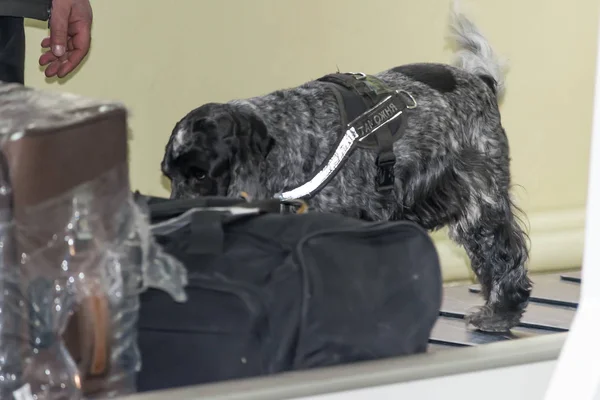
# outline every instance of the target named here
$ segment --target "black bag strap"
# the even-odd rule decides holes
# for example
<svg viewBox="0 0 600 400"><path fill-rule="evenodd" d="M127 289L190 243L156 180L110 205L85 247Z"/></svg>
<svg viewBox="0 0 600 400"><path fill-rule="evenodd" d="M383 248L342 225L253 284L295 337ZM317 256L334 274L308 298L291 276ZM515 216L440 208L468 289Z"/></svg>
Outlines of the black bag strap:
<svg viewBox="0 0 600 400"><path fill-rule="evenodd" d="M190 223L189 227L190 231L189 242L187 250L188 254L199 254L208 255L221 254L224 249L224 245L225 233L224 226L249 218L255 217L266 212L259 209L258 214L252 213L232 214L225 210L214 210L207 209L194 212L190 215Z"/></svg>
<svg viewBox="0 0 600 400"><path fill-rule="evenodd" d="M188 247L188 254L221 254L224 247L224 233L223 226L227 213L220 211L200 211L192 214L190 224L190 235Z"/></svg>
<svg viewBox="0 0 600 400"><path fill-rule="evenodd" d="M190 210L196 208L207 209L214 208L218 209L231 207L257 209L259 213L290 213L295 207L300 208L302 204L295 204L298 202L293 202L289 204L282 204L282 202L276 199L270 199L251 201L247 201L243 199L224 197L206 197L191 199L179 199L175 200L152 197L145 197L151 223L153 224L177 217ZM137 192L135 196L139 199L140 196Z"/></svg>
<svg viewBox="0 0 600 400"><path fill-rule="evenodd" d="M214 198L206 197L208 198L186 199L169 200L148 202L148 208L152 222L157 221L162 221L179 216L189 210L195 208L228 207L232 207L244 202L243 200L232 198Z"/></svg>

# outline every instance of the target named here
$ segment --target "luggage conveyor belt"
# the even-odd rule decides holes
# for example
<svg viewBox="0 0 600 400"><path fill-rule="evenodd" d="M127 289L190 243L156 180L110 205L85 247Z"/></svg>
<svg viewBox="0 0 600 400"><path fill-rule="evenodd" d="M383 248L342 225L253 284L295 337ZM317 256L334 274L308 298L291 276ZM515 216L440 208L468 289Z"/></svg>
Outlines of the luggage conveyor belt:
<svg viewBox="0 0 600 400"><path fill-rule="evenodd" d="M568 331L575 314L578 305L581 279L581 274L578 270L560 273L532 275L533 288L530 302L519 326L515 328L509 333L487 333L467 328L464 321L465 314L472 308L483 304L478 285L445 286L444 291L444 297L439 318L432 332L430 340L430 352L451 348L473 346L501 341L517 339Z"/></svg>
<svg viewBox="0 0 600 400"><path fill-rule="evenodd" d="M454 378L476 373L483 388L504 379L512 368L521 372L514 372L516 378L526 376L521 384L521 389L542 393L551 373L575 313L578 302L581 277L579 271L532 276L534 287L530 303L520 325L509 333L496 334L467 330L463 318L468 310L483 303L475 285L450 286L444 287L444 299L439 317L431 335L429 354L321 369L300 371L244 380L232 381L137 394L126 397L127 400L161 400L166 398L181 400L259 400L298 399L306 400L338 392L345 392L382 387L386 385L401 385L395 390L403 394L401 384L419 380L429 387L444 387L449 381L440 381L449 376ZM514 386L502 385L494 390L495 398L506 398L514 394ZM447 350L462 348L459 352ZM464 385L458 385L462 394ZM529 396L525 398L539 398L539 396ZM477 348L481 344L490 345ZM526 340L509 341L522 338ZM557 305L561 302L569 305Z"/></svg>

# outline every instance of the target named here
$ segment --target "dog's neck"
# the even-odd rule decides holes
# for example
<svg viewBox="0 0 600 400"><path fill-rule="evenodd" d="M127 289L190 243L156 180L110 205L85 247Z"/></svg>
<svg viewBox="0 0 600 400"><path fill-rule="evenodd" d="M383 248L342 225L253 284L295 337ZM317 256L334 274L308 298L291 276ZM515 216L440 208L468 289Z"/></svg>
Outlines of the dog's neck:
<svg viewBox="0 0 600 400"><path fill-rule="evenodd" d="M260 110L257 106L247 101L238 100L230 103L234 110L248 117L252 117L262 122L266 128L267 133L274 141L273 147L265 154L250 153L249 157L243 160L236 156L231 165L231 180L229 184L228 196L239 197L241 192L246 192L251 199L269 199L285 190L288 190L304 183L307 178L307 172L304 171L307 157L311 158L303 146L297 146L292 133L283 129L279 123L261 115ZM294 148L293 152L281 152L277 147ZM311 173L318 165L314 159L314 164L310 170Z"/></svg>
<svg viewBox="0 0 600 400"><path fill-rule="evenodd" d="M229 185L228 196L233 197L239 197L242 192L246 193L250 199L265 199L273 197L274 193L271 193L271 191L267 184L270 180L266 178L265 174L263 172L265 169L265 163L264 159L261 163L253 162L249 164L247 163L243 166L238 163L232 168L232 177Z"/></svg>

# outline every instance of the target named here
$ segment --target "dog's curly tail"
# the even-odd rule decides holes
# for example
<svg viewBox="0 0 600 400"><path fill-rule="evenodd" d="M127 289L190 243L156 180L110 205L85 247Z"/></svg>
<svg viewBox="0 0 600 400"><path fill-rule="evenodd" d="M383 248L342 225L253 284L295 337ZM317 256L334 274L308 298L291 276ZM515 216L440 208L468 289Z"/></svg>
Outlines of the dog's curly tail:
<svg viewBox="0 0 600 400"><path fill-rule="evenodd" d="M471 20L470 20L460 11L459 0L453 0L452 5L450 18L451 38L457 46L453 65L472 73L484 77L491 77L494 81L494 88L499 99L503 96L505 89L505 80L506 62L498 58L487 40Z"/></svg>

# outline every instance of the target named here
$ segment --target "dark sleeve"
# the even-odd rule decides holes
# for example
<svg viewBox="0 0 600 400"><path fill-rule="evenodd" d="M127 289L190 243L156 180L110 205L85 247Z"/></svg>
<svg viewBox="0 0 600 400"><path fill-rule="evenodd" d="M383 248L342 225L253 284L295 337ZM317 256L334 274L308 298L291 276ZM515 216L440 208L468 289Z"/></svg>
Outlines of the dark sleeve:
<svg viewBox="0 0 600 400"><path fill-rule="evenodd" d="M49 19L52 0L0 0L0 16L9 16L29 18L45 21Z"/></svg>

